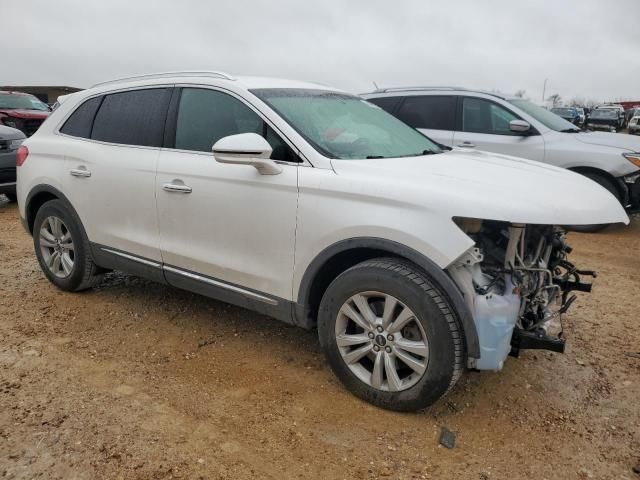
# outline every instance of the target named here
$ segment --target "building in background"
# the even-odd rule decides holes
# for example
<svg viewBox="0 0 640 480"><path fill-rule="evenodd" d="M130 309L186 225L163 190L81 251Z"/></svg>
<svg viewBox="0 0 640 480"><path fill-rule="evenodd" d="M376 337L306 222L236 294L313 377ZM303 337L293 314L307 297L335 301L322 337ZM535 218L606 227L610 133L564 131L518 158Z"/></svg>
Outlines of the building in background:
<svg viewBox="0 0 640 480"><path fill-rule="evenodd" d="M0 86L0 90L9 91L15 91L28 93L33 95L42 101L50 105L56 102L57 98L62 95L73 93L83 89L66 86Z"/></svg>

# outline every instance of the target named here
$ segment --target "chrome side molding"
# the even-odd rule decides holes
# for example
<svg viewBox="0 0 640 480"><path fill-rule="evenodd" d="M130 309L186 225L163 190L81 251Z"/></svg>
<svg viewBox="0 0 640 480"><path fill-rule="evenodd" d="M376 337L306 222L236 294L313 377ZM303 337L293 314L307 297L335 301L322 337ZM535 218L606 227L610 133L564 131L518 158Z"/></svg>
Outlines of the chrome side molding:
<svg viewBox="0 0 640 480"><path fill-rule="evenodd" d="M108 248L100 247L102 251L133 261L156 268L160 268L165 271L180 275L197 281L238 293L246 297L254 299L274 306L280 303L273 298L249 290L241 287L217 280L191 272L174 267L164 265L158 262L139 257L126 253Z"/></svg>
<svg viewBox="0 0 640 480"><path fill-rule="evenodd" d="M177 268L164 265L162 268L166 271L177 274L205 283L239 293L247 297L272 305L278 305L278 301L274 299L245 289L240 287L206 277L190 272L182 270Z"/></svg>

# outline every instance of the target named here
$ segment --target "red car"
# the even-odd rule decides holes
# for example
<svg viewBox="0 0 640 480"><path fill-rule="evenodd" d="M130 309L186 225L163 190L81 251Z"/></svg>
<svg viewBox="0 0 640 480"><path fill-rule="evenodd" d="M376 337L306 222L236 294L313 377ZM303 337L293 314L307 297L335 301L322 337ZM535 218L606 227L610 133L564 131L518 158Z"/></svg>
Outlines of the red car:
<svg viewBox="0 0 640 480"><path fill-rule="evenodd" d="M51 111L48 105L41 101L33 95L21 92L7 91L0 91L0 124L20 130L27 136L31 136L49 115Z"/></svg>

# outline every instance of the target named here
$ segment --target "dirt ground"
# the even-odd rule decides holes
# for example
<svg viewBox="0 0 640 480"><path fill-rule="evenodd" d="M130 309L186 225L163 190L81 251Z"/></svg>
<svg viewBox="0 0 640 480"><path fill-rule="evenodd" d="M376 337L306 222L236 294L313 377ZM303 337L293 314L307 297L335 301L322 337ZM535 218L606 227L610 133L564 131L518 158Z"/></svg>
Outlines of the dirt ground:
<svg viewBox="0 0 640 480"><path fill-rule="evenodd" d="M353 397L338 383L326 365L313 332L307 332L245 310L123 274L111 273L100 287L77 295L59 291L46 281L37 264L31 239L20 226L17 207L0 200L0 479L121 479L366 478L469 479L639 479L632 469L640 460L640 317L637 306L640 290L640 218L627 228L615 227L596 235L570 235L576 264L601 272L592 295L582 294L566 319L569 342L566 355L531 351L509 360L501 373L467 373L450 395L427 411L407 415L379 410ZM443 425L456 433L458 441L452 451L439 446L438 437Z"/></svg>

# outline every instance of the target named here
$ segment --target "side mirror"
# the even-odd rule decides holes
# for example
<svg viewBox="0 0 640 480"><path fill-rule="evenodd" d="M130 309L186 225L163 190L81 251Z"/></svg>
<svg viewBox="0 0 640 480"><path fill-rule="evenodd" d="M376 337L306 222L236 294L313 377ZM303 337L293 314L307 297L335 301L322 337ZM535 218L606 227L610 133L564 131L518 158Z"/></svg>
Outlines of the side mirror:
<svg viewBox="0 0 640 480"><path fill-rule="evenodd" d="M531 126L528 122L521 120L513 120L509 122L509 127L512 132L521 133L523 134L528 132L531 128Z"/></svg>
<svg viewBox="0 0 640 480"><path fill-rule="evenodd" d="M269 159L272 152L272 148L268 142L260 135L253 133L245 133L224 137L217 141L212 147L213 155L217 162L229 164L250 165L256 168L260 174L267 175L274 175L282 172L282 167L273 161Z"/></svg>

